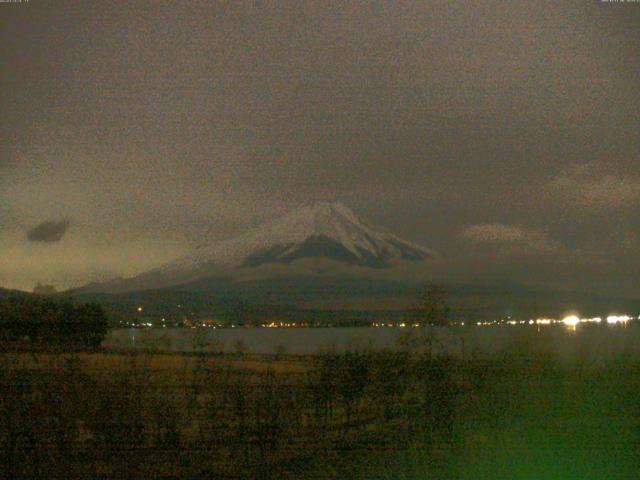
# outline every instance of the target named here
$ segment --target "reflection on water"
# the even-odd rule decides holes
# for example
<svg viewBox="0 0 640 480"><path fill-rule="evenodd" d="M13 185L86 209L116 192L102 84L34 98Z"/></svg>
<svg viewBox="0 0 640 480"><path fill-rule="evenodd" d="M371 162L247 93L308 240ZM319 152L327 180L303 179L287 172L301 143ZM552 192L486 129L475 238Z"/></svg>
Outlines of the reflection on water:
<svg viewBox="0 0 640 480"><path fill-rule="evenodd" d="M578 357L582 360L605 358L614 353L640 357L640 326L636 322L611 325L604 322L600 324L580 324L577 329L560 326L498 326L485 328L469 327L459 327L422 329L374 328L294 328L278 329L260 328L194 329L114 329L103 344L107 348L156 348L177 351L191 351L195 350L232 352L240 341L248 353L268 354L285 351L292 354L312 354L331 349L339 351L350 349L396 349L401 336L423 334L426 330L434 334L434 348L454 354L470 353L474 351L496 351L516 343L534 343L568 360Z"/></svg>

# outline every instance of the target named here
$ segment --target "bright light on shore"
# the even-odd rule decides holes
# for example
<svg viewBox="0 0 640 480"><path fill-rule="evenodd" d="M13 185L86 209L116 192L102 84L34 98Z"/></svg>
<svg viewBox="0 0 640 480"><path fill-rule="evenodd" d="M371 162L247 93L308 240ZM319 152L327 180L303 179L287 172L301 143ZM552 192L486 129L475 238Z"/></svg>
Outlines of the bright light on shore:
<svg viewBox="0 0 640 480"><path fill-rule="evenodd" d="M574 327L579 323L580 323L580 319L576 316L568 316L563 319L561 322L567 326Z"/></svg>
<svg viewBox="0 0 640 480"><path fill-rule="evenodd" d="M631 317L625 315L623 316L612 315L607 317L607 323L609 324L624 323L632 319L631 318Z"/></svg>

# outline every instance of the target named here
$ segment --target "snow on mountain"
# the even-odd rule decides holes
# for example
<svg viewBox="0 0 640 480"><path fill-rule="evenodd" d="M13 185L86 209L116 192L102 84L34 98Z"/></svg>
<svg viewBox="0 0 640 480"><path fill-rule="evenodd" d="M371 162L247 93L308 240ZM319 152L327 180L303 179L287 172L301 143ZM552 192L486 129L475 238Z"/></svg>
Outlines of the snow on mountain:
<svg viewBox="0 0 640 480"><path fill-rule="evenodd" d="M393 235L376 231L359 218L352 210L339 203L321 202L296 209L273 221L262 225L241 236L217 243L200 245L192 252L161 267L160 271L189 269L207 264L228 268L248 267L271 263L287 263L302 258L328 258L350 264L374 267L387 267L395 260L421 260L433 257L434 252L401 239Z"/></svg>

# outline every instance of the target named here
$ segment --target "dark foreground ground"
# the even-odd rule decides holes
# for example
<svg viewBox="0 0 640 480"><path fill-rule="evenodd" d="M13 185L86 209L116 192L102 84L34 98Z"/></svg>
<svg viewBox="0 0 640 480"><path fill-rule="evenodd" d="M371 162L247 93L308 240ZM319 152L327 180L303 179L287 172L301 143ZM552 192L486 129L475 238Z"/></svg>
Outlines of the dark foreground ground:
<svg viewBox="0 0 640 480"><path fill-rule="evenodd" d="M133 478L484 479L639 479L640 467L640 365L619 354L594 363L560 363L545 347L545 337L533 333L514 342L508 349L489 355L474 352L458 358L431 355L427 337L407 344L405 352L364 351L301 357L250 357L239 355L188 355L148 353L3 353L0 358L0 474L7 478Z"/></svg>

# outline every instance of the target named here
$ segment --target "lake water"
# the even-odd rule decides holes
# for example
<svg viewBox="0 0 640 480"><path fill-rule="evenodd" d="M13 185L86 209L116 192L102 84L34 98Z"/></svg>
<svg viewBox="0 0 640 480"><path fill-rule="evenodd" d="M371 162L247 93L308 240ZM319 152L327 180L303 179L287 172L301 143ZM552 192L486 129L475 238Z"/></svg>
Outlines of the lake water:
<svg viewBox="0 0 640 480"><path fill-rule="evenodd" d="M199 350L233 352L240 348L247 353L268 354L276 353L303 354L312 354L331 349L339 351L358 349L398 349L401 336L424 334L427 330L434 333L436 349L444 350L453 354L469 353L475 350L491 352L512 348L543 350L555 353L561 358L568 361L575 359L600 361L620 354L640 359L640 323L632 322L627 325L603 326L579 326L575 331L559 325L552 326L504 325L481 327L447 327L427 329L417 328L283 328L159 329L113 329L103 343L104 347L112 349L159 349L184 352Z"/></svg>

